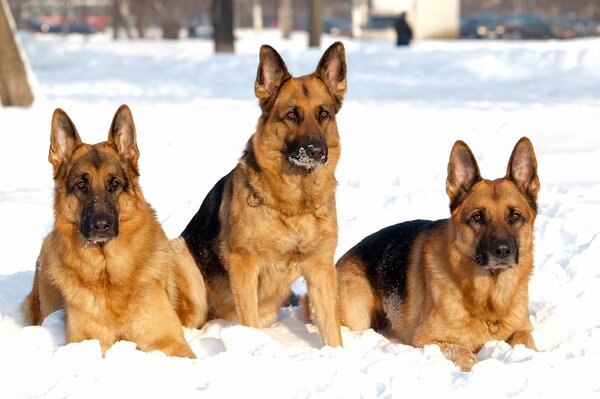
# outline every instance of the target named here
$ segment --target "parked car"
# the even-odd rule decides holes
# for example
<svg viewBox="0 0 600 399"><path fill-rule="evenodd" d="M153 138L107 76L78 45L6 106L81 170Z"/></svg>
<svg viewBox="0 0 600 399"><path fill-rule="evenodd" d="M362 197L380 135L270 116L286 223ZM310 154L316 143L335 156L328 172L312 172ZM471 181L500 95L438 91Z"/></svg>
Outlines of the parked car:
<svg viewBox="0 0 600 399"><path fill-rule="evenodd" d="M341 19L335 18L323 18L323 33L329 34L333 36L341 36L352 37L352 27L350 23Z"/></svg>
<svg viewBox="0 0 600 399"><path fill-rule="evenodd" d="M394 27L395 22L398 16L396 15L371 15L368 19L366 24L361 28L361 38L366 39L395 40L396 34Z"/></svg>
<svg viewBox="0 0 600 399"><path fill-rule="evenodd" d="M514 39L548 39L553 37L550 26L540 15L533 13L512 13L505 16L502 21L505 31L502 37Z"/></svg>
<svg viewBox="0 0 600 399"><path fill-rule="evenodd" d="M480 12L464 18L461 21L461 37L466 38L486 38L490 39L501 38L505 31L505 29L502 23L502 19L499 14L488 12Z"/></svg>
<svg viewBox="0 0 600 399"><path fill-rule="evenodd" d="M600 23L592 18L581 15L574 12L568 12L570 13L561 14L554 18L551 25L551 30L554 37L561 39L568 39L576 37L580 37L600 35Z"/></svg>

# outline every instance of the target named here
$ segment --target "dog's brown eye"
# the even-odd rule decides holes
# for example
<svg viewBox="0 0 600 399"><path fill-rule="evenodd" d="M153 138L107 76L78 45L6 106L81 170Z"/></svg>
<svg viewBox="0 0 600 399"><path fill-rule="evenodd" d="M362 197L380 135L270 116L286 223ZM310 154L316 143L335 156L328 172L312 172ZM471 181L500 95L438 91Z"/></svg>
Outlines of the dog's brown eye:
<svg viewBox="0 0 600 399"><path fill-rule="evenodd" d="M287 118L290 120L296 120L297 118L297 113L295 111L291 111L287 113Z"/></svg>
<svg viewBox="0 0 600 399"><path fill-rule="evenodd" d="M521 220L522 217L521 214L515 211L513 211L510 216L510 218L511 222L515 223Z"/></svg>
<svg viewBox="0 0 600 399"><path fill-rule="evenodd" d="M84 190L86 187L86 182L83 180L81 180L76 183L76 187L80 190Z"/></svg>
<svg viewBox="0 0 600 399"><path fill-rule="evenodd" d="M111 181L110 186L111 191L113 191L117 189L121 185L120 181L115 178Z"/></svg>
<svg viewBox="0 0 600 399"><path fill-rule="evenodd" d="M471 217L472 220L477 223L481 223L483 220L483 215L479 212L475 212Z"/></svg>
<svg viewBox="0 0 600 399"><path fill-rule="evenodd" d="M327 118L328 116L329 118L329 112L325 110L322 110L320 113L320 119L322 120Z"/></svg>

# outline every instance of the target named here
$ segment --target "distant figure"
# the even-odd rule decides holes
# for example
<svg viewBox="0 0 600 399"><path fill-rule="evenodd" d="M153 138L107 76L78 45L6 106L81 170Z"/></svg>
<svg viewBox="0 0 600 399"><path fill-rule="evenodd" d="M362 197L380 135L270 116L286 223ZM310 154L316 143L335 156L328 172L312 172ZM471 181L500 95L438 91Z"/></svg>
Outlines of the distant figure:
<svg viewBox="0 0 600 399"><path fill-rule="evenodd" d="M412 38L412 31L409 25L406 20L406 13L402 12L399 16L395 22L394 27L396 31L397 35L397 46L401 46L408 45Z"/></svg>

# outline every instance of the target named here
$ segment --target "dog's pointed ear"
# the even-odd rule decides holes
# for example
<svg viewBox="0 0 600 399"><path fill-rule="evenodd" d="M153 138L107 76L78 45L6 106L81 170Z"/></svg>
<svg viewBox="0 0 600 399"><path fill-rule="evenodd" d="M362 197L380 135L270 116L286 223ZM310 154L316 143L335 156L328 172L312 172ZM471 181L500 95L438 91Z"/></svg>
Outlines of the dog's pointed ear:
<svg viewBox="0 0 600 399"><path fill-rule="evenodd" d="M448 167L448 174L446 184L446 190L450 200L450 208L454 209L471 189L475 183L481 180L480 172L476 160L467 144L462 141L458 140L454 145L451 152Z"/></svg>
<svg viewBox="0 0 600 399"><path fill-rule="evenodd" d="M59 108L54 111L52 118L49 155L48 160L52 163L55 174L56 175L61 164L72 155L73 151L81 144L81 139L74 124L69 117L66 112Z"/></svg>
<svg viewBox="0 0 600 399"><path fill-rule="evenodd" d="M269 45L262 45L260 49L259 62L255 84L255 95L259 100L261 107L269 101L277 92L282 84L291 77L283 60L277 51Z"/></svg>
<svg viewBox="0 0 600 399"><path fill-rule="evenodd" d="M338 104L340 106L347 89L347 79L346 81L347 68L345 58L345 50L343 44L339 41L332 44L325 52L320 60L315 73L322 79Z"/></svg>
<svg viewBox="0 0 600 399"><path fill-rule="evenodd" d="M537 162L532 143L527 137L522 137L516 144L512 152L507 169L506 178L512 180L523 193L527 195L535 202L540 188L540 184L537 172Z"/></svg>
<svg viewBox="0 0 600 399"><path fill-rule="evenodd" d="M135 126L132 114L128 106L124 104L118 108L115 114L109 131L108 142L116 147L120 155L131 160L132 164L136 167L139 156L139 151L137 147Z"/></svg>

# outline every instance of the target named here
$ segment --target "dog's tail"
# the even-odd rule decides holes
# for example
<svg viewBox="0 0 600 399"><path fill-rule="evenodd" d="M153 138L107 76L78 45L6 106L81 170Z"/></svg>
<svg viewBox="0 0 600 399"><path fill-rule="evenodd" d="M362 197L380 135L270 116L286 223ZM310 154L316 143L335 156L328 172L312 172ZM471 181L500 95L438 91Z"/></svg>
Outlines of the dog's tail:
<svg viewBox="0 0 600 399"><path fill-rule="evenodd" d="M40 297L39 284L40 262L39 257L36 263L36 270L34 276L33 285L32 289L30 293L20 305L20 310L23 316L26 325L39 325L42 320Z"/></svg>

